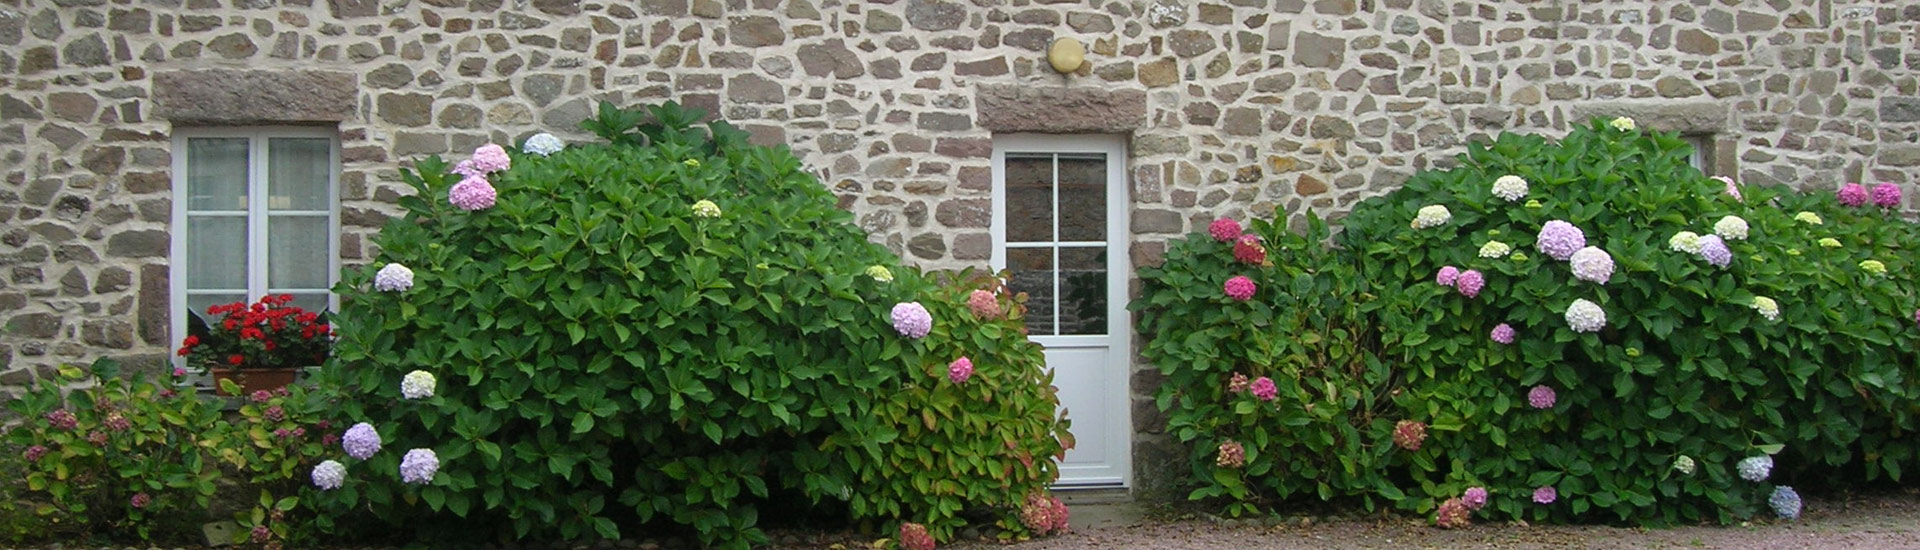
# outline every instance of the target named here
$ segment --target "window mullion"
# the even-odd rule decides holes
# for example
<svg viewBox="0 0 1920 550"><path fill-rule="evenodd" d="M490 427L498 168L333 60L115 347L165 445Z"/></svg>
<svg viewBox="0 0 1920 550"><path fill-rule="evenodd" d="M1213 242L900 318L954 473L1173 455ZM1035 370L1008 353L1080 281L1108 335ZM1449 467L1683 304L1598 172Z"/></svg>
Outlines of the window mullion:
<svg viewBox="0 0 1920 550"><path fill-rule="evenodd" d="M266 294L266 268L268 259L266 217L267 196L265 191L267 187L268 141L260 131L249 134L249 180L246 188L248 196L248 219L247 226L249 251L248 256L247 277L249 289L247 299L253 301Z"/></svg>
<svg viewBox="0 0 1920 550"><path fill-rule="evenodd" d="M1061 239L1059 220L1061 216L1059 197L1060 185L1058 167L1060 154L1052 154L1050 165L1052 173L1050 189L1051 193L1051 224L1052 256L1051 263L1053 274L1051 278L1052 290L1051 300L1052 328L1054 336L1061 334L1060 326L1061 320L1060 312L1063 301L1061 294L1060 281L1064 274L1064 269L1060 262L1061 257L1059 243Z"/></svg>

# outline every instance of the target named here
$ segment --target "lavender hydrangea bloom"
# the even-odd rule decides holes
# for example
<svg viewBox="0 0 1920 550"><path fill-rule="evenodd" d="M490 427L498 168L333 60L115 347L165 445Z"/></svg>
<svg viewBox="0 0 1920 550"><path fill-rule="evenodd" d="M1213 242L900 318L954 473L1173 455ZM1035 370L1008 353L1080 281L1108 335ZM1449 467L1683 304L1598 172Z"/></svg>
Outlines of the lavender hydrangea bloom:
<svg viewBox="0 0 1920 550"><path fill-rule="evenodd" d="M1584 234L1580 229L1567 222L1560 220L1553 220L1544 224L1536 239L1536 248L1556 260L1564 261L1569 259L1574 253L1587 245Z"/></svg>
<svg viewBox="0 0 1920 550"><path fill-rule="evenodd" d="M1802 508L1802 502L1800 497L1793 488L1785 486L1780 486L1775 488L1768 500L1770 506L1779 518L1786 519L1796 519L1800 516Z"/></svg>
<svg viewBox="0 0 1920 550"><path fill-rule="evenodd" d="M1557 398L1557 394L1553 388L1543 385L1536 385L1529 392L1527 398L1530 405L1537 409L1547 409L1551 408L1555 405Z"/></svg>
<svg viewBox="0 0 1920 550"><path fill-rule="evenodd" d="M404 482L414 484L425 484L431 482L435 475L439 466L437 455L431 449L412 449L405 454L399 467L399 472Z"/></svg>
<svg viewBox="0 0 1920 550"><path fill-rule="evenodd" d="M1515 331L1508 323L1501 323L1492 329L1490 335L1490 339L1497 343L1506 344L1512 344L1515 338Z"/></svg>
<svg viewBox="0 0 1920 550"><path fill-rule="evenodd" d="M343 450L350 456L357 459L366 460L381 449L382 443L380 436L373 426L367 423L363 422L354 425L347 430L342 440Z"/></svg>
<svg viewBox="0 0 1920 550"><path fill-rule="evenodd" d="M1603 284L1607 283L1615 268L1612 258L1606 251L1597 247L1588 246L1577 251L1570 257L1572 271L1576 278L1587 281Z"/></svg>
<svg viewBox="0 0 1920 550"><path fill-rule="evenodd" d="M311 479L314 486L322 490L331 490L339 488L343 485L345 473L345 466L335 460L326 460L315 466L311 474Z"/></svg>
<svg viewBox="0 0 1920 550"><path fill-rule="evenodd" d="M1435 282L1443 286L1454 286L1461 271L1454 266L1448 265L1439 269L1436 275Z"/></svg>
<svg viewBox="0 0 1920 550"><path fill-rule="evenodd" d="M927 309L917 302L903 302L893 307L891 311L891 317L894 328L902 335L911 338L921 338L926 336L932 328L933 320Z"/></svg>
<svg viewBox="0 0 1920 550"><path fill-rule="evenodd" d="M504 149L499 145L489 143L476 149L471 158L473 168L485 173L491 173L509 169L511 163L510 158Z"/></svg>
<svg viewBox="0 0 1920 550"><path fill-rule="evenodd" d="M413 286L414 273L411 269L404 265L396 263L389 263L376 273L374 280L374 288L378 291L405 291Z"/></svg>
<svg viewBox="0 0 1920 550"><path fill-rule="evenodd" d="M1557 499L1557 490L1551 486L1543 486L1536 489L1532 497L1534 502L1540 504L1553 504Z"/></svg>
<svg viewBox="0 0 1920 550"><path fill-rule="evenodd" d="M1736 470L1740 478L1748 481L1759 482L1767 479L1773 466L1773 461L1771 455L1759 455L1743 459L1736 464Z"/></svg>
<svg viewBox="0 0 1920 550"><path fill-rule="evenodd" d="M565 147L565 143L557 137L549 133L542 132L529 137L522 146L522 150L531 154L535 154L545 157L558 152Z"/></svg>
<svg viewBox="0 0 1920 550"><path fill-rule="evenodd" d="M1482 487L1472 487L1465 490L1461 498L1464 504L1471 510L1477 510L1481 508L1486 504L1488 497L1488 493L1486 489Z"/></svg>
<svg viewBox="0 0 1920 550"><path fill-rule="evenodd" d="M1705 235L1700 238L1698 255L1713 266L1723 268L1729 265L1732 257L1732 253L1722 238L1717 235Z"/></svg>
<svg viewBox="0 0 1920 550"><path fill-rule="evenodd" d="M1459 293L1468 298L1474 298L1485 287L1485 279L1483 274L1477 270L1467 270L1460 273L1456 281L1455 286Z"/></svg>
<svg viewBox="0 0 1920 550"><path fill-rule="evenodd" d="M1875 186L1872 190L1872 200L1875 205L1884 208L1891 208L1898 207L1902 201L1902 193L1901 189L1897 184L1891 183L1882 183Z"/></svg>

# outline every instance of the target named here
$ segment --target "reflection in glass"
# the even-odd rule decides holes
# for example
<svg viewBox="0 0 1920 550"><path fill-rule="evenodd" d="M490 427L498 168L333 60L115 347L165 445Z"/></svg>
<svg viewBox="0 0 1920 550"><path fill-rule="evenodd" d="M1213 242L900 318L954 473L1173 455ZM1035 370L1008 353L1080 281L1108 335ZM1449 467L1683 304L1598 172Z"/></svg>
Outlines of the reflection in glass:
<svg viewBox="0 0 1920 550"><path fill-rule="evenodd" d="M221 305L245 301L246 297L244 294L189 294L187 300L189 310L208 320L215 319L207 311L210 306Z"/></svg>
<svg viewBox="0 0 1920 550"><path fill-rule="evenodd" d="M1006 204L1007 242L1051 242L1053 238L1053 164L1051 155L1008 155L1005 161Z"/></svg>
<svg viewBox="0 0 1920 550"><path fill-rule="evenodd" d="M248 256L246 219L241 216L229 216L189 215L185 247L186 256L187 288L213 290L246 289Z"/></svg>
<svg viewBox="0 0 1920 550"><path fill-rule="evenodd" d="M289 294L293 296L291 305L299 307L311 312L319 312L328 311L329 301L329 295L324 292L285 292L275 290L270 294Z"/></svg>
<svg viewBox="0 0 1920 550"><path fill-rule="evenodd" d="M1007 248L1008 267L1011 272L1008 283L1011 290L1017 293L1024 292L1028 294L1026 320L1030 335L1055 335L1055 322L1053 248Z"/></svg>
<svg viewBox="0 0 1920 550"><path fill-rule="evenodd" d="M244 138L193 138L188 140L187 183L188 209L192 211L243 211L247 209L248 160L248 140Z"/></svg>
<svg viewBox="0 0 1920 550"><path fill-rule="evenodd" d="M298 210L313 211L328 210L328 180L330 176L331 147L330 140L322 138L273 138L269 140L268 169L268 209L273 210Z"/></svg>
<svg viewBox="0 0 1920 550"><path fill-rule="evenodd" d="M269 266L269 286L276 288L323 289L329 287L328 235L328 220L327 216L288 215L271 216L267 226L269 237L267 256Z"/></svg>
<svg viewBox="0 0 1920 550"><path fill-rule="evenodd" d="M1098 154L1085 155L1062 155L1058 157L1059 227L1061 241L1103 241L1106 237L1106 197L1107 189L1105 156Z"/></svg>
<svg viewBox="0 0 1920 550"><path fill-rule="evenodd" d="M1061 279L1058 322L1061 334L1088 335L1104 335L1108 333L1107 318L1107 260L1105 247L1064 247L1059 250L1060 272Z"/></svg>

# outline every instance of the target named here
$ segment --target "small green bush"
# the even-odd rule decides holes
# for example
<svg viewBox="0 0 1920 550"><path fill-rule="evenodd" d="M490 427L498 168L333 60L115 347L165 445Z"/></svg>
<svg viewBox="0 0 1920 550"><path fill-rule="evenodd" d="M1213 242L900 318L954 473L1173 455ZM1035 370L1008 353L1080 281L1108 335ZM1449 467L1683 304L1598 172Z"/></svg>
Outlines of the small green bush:
<svg viewBox="0 0 1920 550"><path fill-rule="evenodd" d="M734 547L763 542L761 508L836 510L879 531L902 521L921 522L942 539L972 518L996 521L1019 537L1018 505L1050 484L1066 431L1038 347L1025 340L1012 298L999 291L988 296L999 312L977 318L965 302L986 281L964 273L954 285L941 285L868 240L825 189L787 150L752 146L726 123L693 126L703 114L669 105L627 111L603 104L599 116L581 124L610 143L558 145L549 135L531 137L523 152L485 150L456 170L511 161L488 176L487 201L436 157L402 173L417 193L400 201L407 212L381 230L379 262L343 276L334 355L321 376L346 418L377 428L386 449L349 466L346 486L310 497L333 509L362 508L440 536L515 538L608 538L669 523L690 530L704 543ZM890 321L897 303L920 302L934 319L929 335L905 338ZM432 449L439 467L428 484L399 483L403 452ZM409 398L401 380L416 370L436 381L430 397ZM949 381L946 366L965 355L978 370L965 384Z"/></svg>
<svg viewBox="0 0 1920 550"><path fill-rule="evenodd" d="M1271 268L1236 262L1230 246L1197 235L1171 247L1165 267L1144 270L1143 328L1152 338L1145 351L1175 381L1160 393L1172 430L1192 446L1197 498L1224 497L1241 513L1300 498L1349 499L1425 513L1477 486L1492 494L1481 517L1664 523L1745 519L1769 508L1797 513L1798 498L1774 498L1785 484L1829 488L1900 478L1918 459L1911 436L1920 407L1915 308L1920 279L1910 258L1920 231L1885 208L1838 205L1832 195L1717 182L1686 166L1687 146L1673 135L1621 130L1597 120L1560 140L1505 134L1488 146L1473 145L1455 169L1421 173L1393 193L1357 204L1332 250L1318 251L1319 230L1302 240L1253 223L1274 250ZM1561 240L1541 235L1551 220L1573 225L1596 250L1562 262L1548 253ZM1271 404L1227 388L1234 373L1275 378L1279 395ZM1727 234L1725 258L1693 252L1676 233L1715 234ZM1260 288L1253 302L1231 302L1219 289L1229 274L1248 275ZM1568 311L1580 299L1597 306L1606 318L1594 331L1570 321ZM1736 463L1767 456L1776 467L1762 482L1740 478ZM1218 447L1230 440L1244 447L1244 466L1222 467ZM1504 175L1525 179L1525 192L1498 197L1493 186ZM1473 273L1474 283L1436 281L1446 266ZM1495 342L1494 330L1505 324L1514 342Z"/></svg>

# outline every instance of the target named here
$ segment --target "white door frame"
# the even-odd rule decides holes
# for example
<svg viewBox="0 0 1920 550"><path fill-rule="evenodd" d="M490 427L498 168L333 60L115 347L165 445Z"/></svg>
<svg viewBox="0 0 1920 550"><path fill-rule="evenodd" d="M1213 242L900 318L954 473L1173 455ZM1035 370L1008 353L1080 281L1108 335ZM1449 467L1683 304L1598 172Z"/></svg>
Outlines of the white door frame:
<svg viewBox="0 0 1920 550"><path fill-rule="evenodd" d="M1064 466L1058 487L1128 487L1132 482L1131 356L1132 321L1127 309L1131 269L1129 251L1131 238L1128 224L1131 195L1127 177L1126 139L1123 135L1082 134L1072 135L1031 134L1000 134L993 137L992 170L992 211L990 232L993 242L990 266L997 272L1008 267L1005 212L1007 204L1005 162L1008 153L1097 153L1107 155L1106 221L1108 334L1103 336L1087 335L1034 336L1030 339L1046 348L1108 347L1106 374L1115 382L1103 388L1098 411L1069 411L1069 418L1102 418L1100 433L1086 432L1095 422L1077 423L1070 429L1078 440L1100 438L1108 445L1110 466L1078 476ZM1054 244L1092 244L1096 242L1063 242L1056 233ZM1061 213L1053 212L1056 221Z"/></svg>

